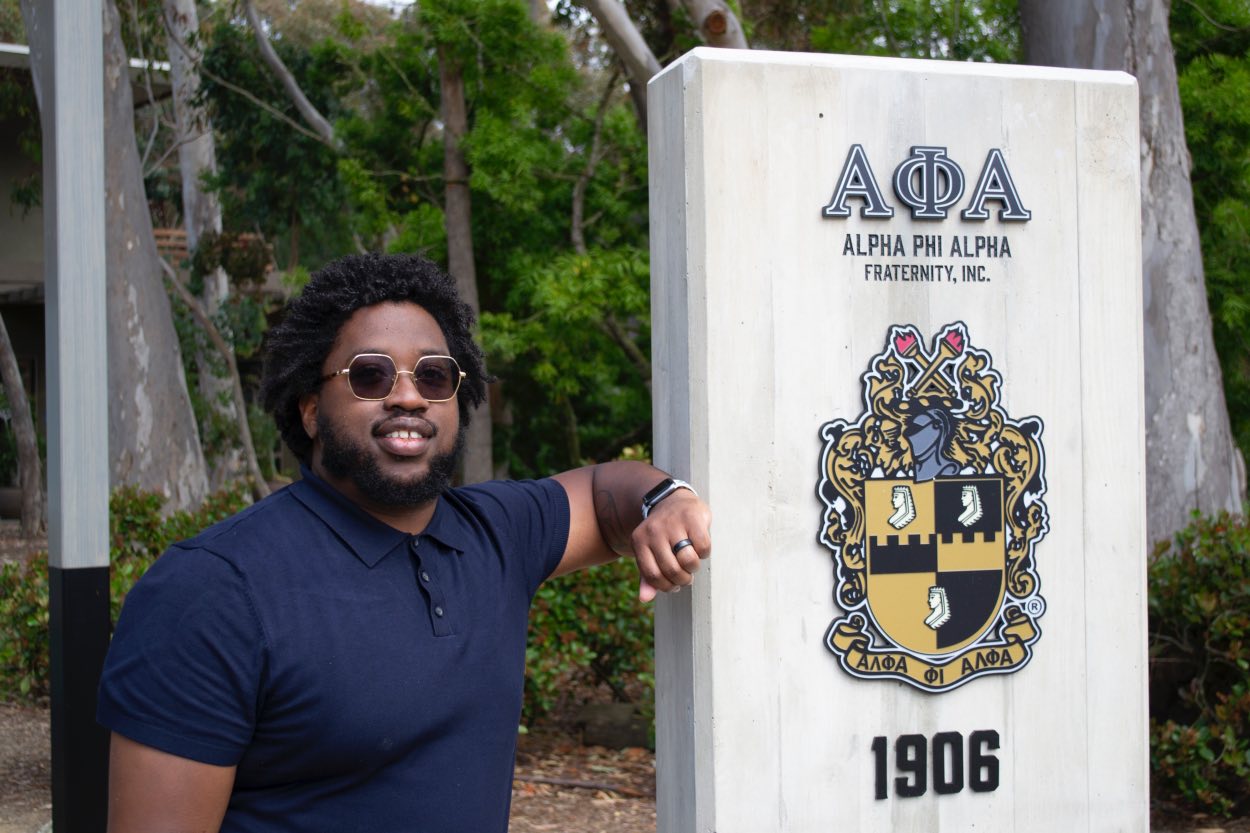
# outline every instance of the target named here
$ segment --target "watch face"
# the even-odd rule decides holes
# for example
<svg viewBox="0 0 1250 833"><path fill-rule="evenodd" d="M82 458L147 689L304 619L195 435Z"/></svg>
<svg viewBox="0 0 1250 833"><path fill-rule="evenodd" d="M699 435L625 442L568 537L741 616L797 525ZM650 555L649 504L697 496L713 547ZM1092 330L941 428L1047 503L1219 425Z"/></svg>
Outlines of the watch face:
<svg viewBox="0 0 1250 833"><path fill-rule="evenodd" d="M644 505L649 505L658 499L668 491L672 489L674 482L672 478L666 478L655 487L644 495L643 501Z"/></svg>

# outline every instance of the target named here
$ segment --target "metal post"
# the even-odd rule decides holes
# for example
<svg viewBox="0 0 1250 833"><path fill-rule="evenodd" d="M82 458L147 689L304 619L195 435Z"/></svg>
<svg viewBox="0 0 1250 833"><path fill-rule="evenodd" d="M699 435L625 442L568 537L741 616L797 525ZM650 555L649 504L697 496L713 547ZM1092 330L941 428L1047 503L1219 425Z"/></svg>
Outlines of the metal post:
<svg viewBox="0 0 1250 833"><path fill-rule="evenodd" d="M44 167L46 337L49 417L48 468L53 801L53 825L57 833L93 833L106 827L108 734L95 721L96 690L109 638L107 388L105 293L105 222L102 7L99 0L48 0L41 15L48 34L45 54L33 54L36 38L32 36L32 60L41 61Z"/></svg>

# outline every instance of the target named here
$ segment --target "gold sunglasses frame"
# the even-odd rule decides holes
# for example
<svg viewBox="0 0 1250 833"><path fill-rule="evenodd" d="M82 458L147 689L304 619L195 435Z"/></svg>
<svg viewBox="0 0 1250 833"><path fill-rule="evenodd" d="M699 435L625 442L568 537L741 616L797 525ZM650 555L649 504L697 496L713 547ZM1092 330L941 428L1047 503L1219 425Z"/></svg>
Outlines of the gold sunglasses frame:
<svg viewBox="0 0 1250 833"><path fill-rule="evenodd" d="M322 382L350 373L352 364L358 359L364 357L378 357L388 359L396 370L392 386L385 396L374 398L360 396L348 380L349 391L360 401L383 401L392 395L400 375L406 374L412 377L413 383L419 395L428 402L434 404L448 402L455 398L462 383L467 376L466 372L461 369L458 362L453 357L445 355L430 355L420 357L414 366L412 370L403 370L393 357L388 354L380 353L361 353L353 356L349 362L348 367L323 377ZM451 396L443 399L432 399L423 395L416 383L415 374L421 363L428 359L445 359L451 361L458 374Z"/></svg>

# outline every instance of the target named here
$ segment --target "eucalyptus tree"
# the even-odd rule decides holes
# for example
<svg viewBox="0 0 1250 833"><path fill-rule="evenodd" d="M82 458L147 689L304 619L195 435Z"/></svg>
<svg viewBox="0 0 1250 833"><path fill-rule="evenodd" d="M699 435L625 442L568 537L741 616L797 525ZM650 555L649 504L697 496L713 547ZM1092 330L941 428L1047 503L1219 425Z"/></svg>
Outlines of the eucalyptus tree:
<svg viewBox="0 0 1250 833"><path fill-rule="evenodd" d="M1169 34L1168 0L1020 0L1025 60L1039 64L1128 71L1137 77L1140 93L1143 288L1146 379L1146 471L1149 533L1152 540L1167 538L1188 523L1192 512L1239 511L1245 494L1245 464L1232 438L1209 312L1173 48Z"/></svg>
<svg viewBox="0 0 1250 833"><path fill-rule="evenodd" d="M217 192L204 186L217 172L215 136L201 92L202 43L196 0L163 0L160 12L165 33L172 86L171 97L175 120L173 139L177 149L183 223L189 251L217 244L222 232L222 212ZM201 269L195 277L200 286L198 297L182 284L180 273L171 268L166 270L171 286L190 312L209 344L195 344L192 348L197 369L199 391L210 418L232 425L239 441L215 443L209 452L211 483L216 489L240 476L248 476L258 499L270 492L258 462L234 348L216 321L230 298L230 278L219 259L212 268ZM210 347L217 359L208 355Z"/></svg>
<svg viewBox="0 0 1250 833"><path fill-rule="evenodd" d="M1250 5L1240 0L1210 0L1200 4L1184 2L1173 4L1170 19L1191 168L1195 211L1201 238L1207 293L1212 315L1215 344L1221 360L1225 392L1234 435L1243 454L1250 452L1250 342L1246 334L1250 326L1250 67Z"/></svg>
<svg viewBox="0 0 1250 833"><path fill-rule="evenodd" d="M106 263L107 340L109 356L109 414L108 437L112 481L166 494L175 508L198 505L207 492L206 465L188 392L169 300L163 284L162 262L156 248L134 127L134 103L130 85L129 58L122 40L121 21L114 0L104 0L104 116L106 169L104 198L107 204ZM34 0L22 0L21 9L32 56L31 66L38 98L44 84L42 59L50 49L49 9Z"/></svg>

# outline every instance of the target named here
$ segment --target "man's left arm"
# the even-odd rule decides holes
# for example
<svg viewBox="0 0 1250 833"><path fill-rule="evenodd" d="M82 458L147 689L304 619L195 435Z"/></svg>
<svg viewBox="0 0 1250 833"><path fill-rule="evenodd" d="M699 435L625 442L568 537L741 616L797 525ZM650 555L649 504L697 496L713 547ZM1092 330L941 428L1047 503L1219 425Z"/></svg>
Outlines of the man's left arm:
<svg viewBox="0 0 1250 833"><path fill-rule="evenodd" d="M641 507L644 496L670 475L642 462L616 461L569 471L554 476L569 496L570 528L565 552L553 575L560 575L607 562L625 554L635 557L642 580L639 597L648 602L659 591L673 591L690 584L703 559L711 555L710 508L692 491L680 487L659 502L643 520ZM674 545L687 540L691 543L674 553Z"/></svg>

